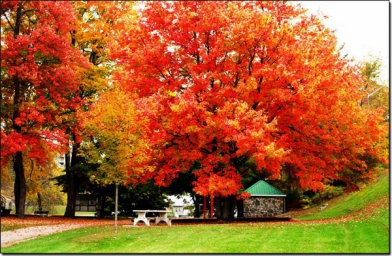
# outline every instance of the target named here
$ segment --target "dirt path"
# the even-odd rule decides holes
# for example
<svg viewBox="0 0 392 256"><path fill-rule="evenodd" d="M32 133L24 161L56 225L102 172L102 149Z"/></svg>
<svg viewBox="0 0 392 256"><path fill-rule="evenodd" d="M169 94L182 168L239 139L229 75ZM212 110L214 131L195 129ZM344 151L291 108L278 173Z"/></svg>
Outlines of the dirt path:
<svg viewBox="0 0 392 256"><path fill-rule="evenodd" d="M60 224L58 225L48 225L31 227L14 230L1 232L1 247L7 247L20 242L31 239L51 234L68 230L73 229L80 228L86 226L86 224Z"/></svg>
<svg viewBox="0 0 392 256"><path fill-rule="evenodd" d="M81 227L113 224L115 220L106 219L102 220L98 219L80 218L73 219L53 216L51 217L47 217L27 216L21 220L15 216L9 216L1 219L1 224L5 226L14 226L18 228L8 231L1 231L1 247L7 247L20 242L51 234L73 229L82 228ZM123 219L118 221L118 225L130 224L129 219Z"/></svg>

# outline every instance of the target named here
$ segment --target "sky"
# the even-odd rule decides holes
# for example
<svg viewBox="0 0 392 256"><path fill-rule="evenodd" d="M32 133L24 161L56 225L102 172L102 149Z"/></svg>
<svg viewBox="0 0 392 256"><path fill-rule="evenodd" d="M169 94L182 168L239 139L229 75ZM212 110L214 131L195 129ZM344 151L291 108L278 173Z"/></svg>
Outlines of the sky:
<svg viewBox="0 0 392 256"><path fill-rule="evenodd" d="M324 25L334 31L338 41L338 48L344 44L342 53L354 58L357 62L371 59L370 56L378 57L382 62L382 67L379 82L384 84L388 84L389 74L389 34L390 30L389 9L389 1L300 1L302 6L309 10L312 14L317 14L321 12L329 17L324 21Z"/></svg>

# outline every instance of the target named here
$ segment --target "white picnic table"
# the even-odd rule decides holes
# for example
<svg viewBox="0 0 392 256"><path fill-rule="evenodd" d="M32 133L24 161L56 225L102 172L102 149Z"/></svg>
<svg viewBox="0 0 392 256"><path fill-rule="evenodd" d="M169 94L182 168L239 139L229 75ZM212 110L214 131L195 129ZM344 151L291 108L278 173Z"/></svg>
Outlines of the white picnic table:
<svg viewBox="0 0 392 256"><path fill-rule="evenodd" d="M167 213L169 213L172 211L160 210L134 210L132 211L138 214L138 217L133 220L133 225L136 226L138 222L142 221L148 226L150 226L150 218L149 220L146 216L147 213L158 213L158 215L159 216L155 217L155 225L162 221L166 222L168 226L171 226L171 219L167 217Z"/></svg>

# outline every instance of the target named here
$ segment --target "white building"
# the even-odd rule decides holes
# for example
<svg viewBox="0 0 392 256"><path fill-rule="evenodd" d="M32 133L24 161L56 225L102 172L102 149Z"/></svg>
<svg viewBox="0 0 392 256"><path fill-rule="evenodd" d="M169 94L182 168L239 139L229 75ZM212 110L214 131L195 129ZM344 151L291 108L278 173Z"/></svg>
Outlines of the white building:
<svg viewBox="0 0 392 256"><path fill-rule="evenodd" d="M55 160L55 161L60 169L65 169L66 165L65 164L65 156L64 154L62 155L58 155L56 159Z"/></svg>
<svg viewBox="0 0 392 256"><path fill-rule="evenodd" d="M167 201L169 202L170 206L173 210L173 213L175 217L191 217L190 215L191 213L189 209L185 209L185 207L193 205L191 197L187 195L181 196L174 196L172 195L167 197Z"/></svg>

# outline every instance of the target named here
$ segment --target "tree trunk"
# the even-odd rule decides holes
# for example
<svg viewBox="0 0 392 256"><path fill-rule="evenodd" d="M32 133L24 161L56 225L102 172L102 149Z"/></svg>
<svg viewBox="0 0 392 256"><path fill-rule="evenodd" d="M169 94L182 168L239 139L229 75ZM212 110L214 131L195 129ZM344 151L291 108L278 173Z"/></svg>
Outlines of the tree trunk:
<svg viewBox="0 0 392 256"><path fill-rule="evenodd" d="M222 219L226 221L233 221L234 219L235 198L234 196L231 196L224 198L224 204L223 208Z"/></svg>
<svg viewBox="0 0 392 256"><path fill-rule="evenodd" d="M106 195L102 195L102 199L100 211L100 219L103 219L105 216L106 198Z"/></svg>
<svg viewBox="0 0 392 256"><path fill-rule="evenodd" d="M244 200L237 200L237 218L243 218L244 216Z"/></svg>
<svg viewBox="0 0 392 256"><path fill-rule="evenodd" d="M221 219L222 217L222 197L216 197L215 201L216 200L215 206L216 210L216 217L217 219Z"/></svg>
<svg viewBox="0 0 392 256"><path fill-rule="evenodd" d="M234 212L236 200L235 201L235 196L230 196L228 197L217 197L216 200L216 218L220 220L226 221L230 221L229 222L234 220Z"/></svg>
<svg viewBox="0 0 392 256"><path fill-rule="evenodd" d="M76 150L74 146L72 148L72 156L71 158L69 151L65 156L66 169L65 167L66 175L66 181L67 187L66 191L67 195L67 203L65 212L64 217L75 218L76 202L76 193L77 195L75 171L73 167L74 157L74 153ZM76 43L76 41L74 35L75 35L75 31L71 31L71 43L74 47ZM72 134L71 132L72 139L73 141L74 136L73 132Z"/></svg>
<svg viewBox="0 0 392 256"><path fill-rule="evenodd" d="M200 218L200 196L196 194L195 193L193 197L194 199L194 204L195 208L194 213L194 217L198 218L199 216Z"/></svg>
<svg viewBox="0 0 392 256"><path fill-rule="evenodd" d="M74 133L72 133L72 139L74 143L73 144L69 168L66 168L66 173L68 185L67 193L68 197L67 198L67 204L66 211L64 216L67 217L74 218L75 216L76 202L76 196L78 191L77 172L77 165L81 163L82 158L78 155L80 145L81 144L76 142L76 137Z"/></svg>
<svg viewBox="0 0 392 256"><path fill-rule="evenodd" d="M212 196L210 196L210 217L211 219L214 218L214 207L215 209L214 202L214 197Z"/></svg>
<svg viewBox="0 0 392 256"><path fill-rule="evenodd" d="M38 209L39 211L43 211L42 204L42 198L40 193L38 191L37 193L37 197Z"/></svg>
<svg viewBox="0 0 392 256"><path fill-rule="evenodd" d="M97 216L99 219L103 219L104 217L105 210L106 204L106 197L104 189L103 190L102 185L99 190L98 204L97 211Z"/></svg>
<svg viewBox="0 0 392 256"><path fill-rule="evenodd" d="M23 218L25 217L25 213L26 191L26 181L24 172L23 161L23 157L22 152L17 152L15 157L14 164L15 177L14 190L15 202L16 210L16 214L18 218Z"/></svg>
<svg viewBox="0 0 392 256"><path fill-rule="evenodd" d="M73 218L75 217L75 212L76 196L75 181L74 172L71 167L71 162L70 155L68 152L65 156L65 160L66 168L65 167L66 173L66 182L67 190L66 188L67 196L67 203L65 212L64 217L68 217Z"/></svg>
<svg viewBox="0 0 392 256"><path fill-rule="evenodd" d="M15 199L16 213L17 217L21 218L25 217L26 188L26 181L24 172L23 159L23 155L20 151L16 153L14 160L14 168L15 174L14 193ZM16 76L13 78L14 90L14 109L13 116L12 120L13 128L17 133L21 134L22 130L21 126L17 125L15 121L20 115L19 109L22 102L23 92L23 86L16 74ZM22 17L22 12L23 4L19 3L18 5L16 18L14 28L14 37L16 40L19 35Z"/></svg>

